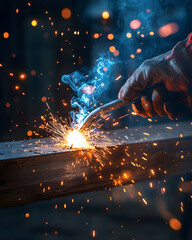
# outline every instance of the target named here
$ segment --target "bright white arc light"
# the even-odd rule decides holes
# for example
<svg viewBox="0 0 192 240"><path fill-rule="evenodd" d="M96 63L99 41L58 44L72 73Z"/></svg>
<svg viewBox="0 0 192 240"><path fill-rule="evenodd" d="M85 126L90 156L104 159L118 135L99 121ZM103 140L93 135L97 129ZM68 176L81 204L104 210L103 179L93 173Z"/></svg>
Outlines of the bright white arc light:
<svg viewBox="0 0 192 240"><path fill-rule="evenodd" d="M83 135L82 133L77 130L72 130L74 131L71 131L68 135L66 139L67 140L67 144L69 147L76 148L86 148L90 145L89 144L86 139Z"/></svg>

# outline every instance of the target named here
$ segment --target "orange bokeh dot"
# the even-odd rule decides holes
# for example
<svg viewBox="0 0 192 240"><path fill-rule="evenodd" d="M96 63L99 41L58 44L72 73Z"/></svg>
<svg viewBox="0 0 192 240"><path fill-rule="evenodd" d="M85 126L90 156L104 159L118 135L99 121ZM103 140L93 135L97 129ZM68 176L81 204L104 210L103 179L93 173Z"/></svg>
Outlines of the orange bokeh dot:
<svg viewBox="0 0 192 240"><path fill-rule="evenodd" d="M108 38L109 40L113 40L114 36L113 34L108 34Z"/></svg>
<svg viewBox="0 0 192 240"><path fill-rule="evenodd" d="M117 50L115 50L114 54L113 52L114 56L119 56L119 51Z"/></svg>
<svg viewBox="0 0 192 240"><path fill-rule="evenodd" d="M31 215L28 213L26 213L25 216L27 218Z"/></svg>
<svg viewBox="0 0 192 240"><path fill-rule="evenodd" d="M132 34L128 32L127 35L126 33L127 38L131 38L132 36Z"/></svg>
<svg viewBox="0 0 192 240"><path fill-rule="evenodd" d="M8 102L4 105L8 108L12 107L10 106L12 105Z"/></svg>
<svg viewBox="0 0 192 240"><path fill-rule="evenodd" d="M141 53L142 50L139 48L137 49L137 53Z"/></svg>
<svg viewBox="0 0 192 240"><path fill-rule="evenodd" d="M180 230L182 226L181 222L175 218L173 218L169 220L169 223L170 227L176 231Z"/></svg>
<svg viewBox="0 0 192 240"><path fill-rule="evenodd" d="M68 8L64 8L61 13L63 18L65 19L69 19L71 16L71 10Z"/></svg>
<svg viewBox="0 0 192 240"><path fill-rule="evenodd" d="M9 33L8 32L4 32L3 36L5 39L9 38Z"/></svg>
<svg viewBox="0 0 192 240"><path fill-rule="evenodd" d="M33 132L30 130L28 131L27 132L27 136L32 136Z"/></svg>
<svg viewBox="0 0 192 240"><path fill-rule="evenodd" d="M133 54L130 55L131 58L135 58L135 55Z"/></svg>
<svg viewBox="0 0 192 240"><path fill-rule="evenodd" d="M99 34L97 33L95 33L94 36L95 39L99 38Z"/></svg>
<svg viewBox="0 0 192 240"><path fill-rule="evenodd" d="M109 49L110 52L114 53L116 49L114 46L110 46Z"/></svg>
<svg viewBox="0 0 192 240"><path fill-rule="evenodd" d="M22 73L19 75L19 77L22 81L23 80L26 78L26 74Z"/></svg>
<svg viewBox="0 0 192 240"><path fill-rule="evenodd" d="M17 84L15 87L15 90L19 90L20 88L19 84L18 86Z"/></svg>
<svg viewBox="0 0 192 240"><path fill-rule="evenodd" d="M41 99L42 102L46 102L47 101L47 97L43 96Z"/></svg>
<svg viewBox="0 0 192 240"><path fill-rule="evenodd" d="M141 21L137 20L134 20L130 22L130 26L132 29L136 29L140 27L141 25Z"/></svg>
<svg viewBox="0 0 192 240"><path fill-rule="evenodd" d="M33 20L32 19L31 24L33 27L37 26L37 20Z"/></svg>
<svg viewBox="0 0 192 240"><path fill-rule="evenodd" d="M31 70L31 75L34 76L36 75L36 70Z"/></svg>
<svg viewBox="0 0 192 240"><path fill-rule="evenodd" d="M103 19L108 19L109 17L110 16L108 11L104 11L102 14Z"/></svg>

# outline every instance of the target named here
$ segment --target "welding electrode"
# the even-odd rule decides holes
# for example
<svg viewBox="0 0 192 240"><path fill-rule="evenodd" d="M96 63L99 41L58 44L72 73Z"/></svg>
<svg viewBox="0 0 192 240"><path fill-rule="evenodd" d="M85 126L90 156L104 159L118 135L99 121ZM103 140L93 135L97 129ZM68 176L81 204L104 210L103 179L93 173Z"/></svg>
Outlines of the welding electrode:
<svg viewBox="0 0 192 240"><path fill-rule="evenodd" d="M129 102L120 100L121 99L117 99L104 105L99 107L91 112L84 120L80 125L78 129L78 130L82 130L81 131L89 127L93 120L97 118L96 117L102 114L104 114L112 111L123 107L129 104Z"/></svg>
<svg viewBox="0 0 192 240"><path fill-rule="evenodd" d="M94 120L100 115L103 114L107 113L112 111L123 107L127 105L132 103L132 100L131 102L125 101L120 100L122 99L117 99L113 101L101 106L94 110L85 118L83 122L79 125L78 130L80 130L82 131L89 127L93 121ZM153 89L151 88L146 89L148 90L143 91L143 94L150 96L151 96Z"/></svg>

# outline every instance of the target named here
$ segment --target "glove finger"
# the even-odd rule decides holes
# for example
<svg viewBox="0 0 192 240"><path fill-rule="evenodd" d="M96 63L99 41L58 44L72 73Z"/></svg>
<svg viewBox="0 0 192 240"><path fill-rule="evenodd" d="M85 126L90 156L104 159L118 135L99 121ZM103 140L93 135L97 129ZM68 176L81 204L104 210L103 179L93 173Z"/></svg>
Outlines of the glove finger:
<svg viewBox="0 0 192 240"><path fill-rule="evenodd" d="M141 105L141 98L139 98L133 102L132 105L133 111L137 114L143 117L147 117L148 115L145 111Z"/></svg>
<svg viewBox="0 0 192 240"><path fill-rule="evenodd" d="M134 100L135 99L139 97L142 92L143 91L145 90L150 82L149 75L150 66L149 66L146 64L142 64L132 75L126 82L122 87L119 92L118 97L123 100L128 101Z"/></svg>
<svg viewBox="0 0 192 240"><path fill-rule="evenodd" d="M141 104L146 113L151 117L153 117L157 114L156 113L154 110L152 101L150 97L146 96L142 96L141 99Z"/></svg>
<svg viewBox="0 0 192 240"><path fill-rule="evenodd" d="M140 96L140 93L137 91L133 89L132 90L131 84L132 80L129 78L124 85L123 85L118 94L118 98L119 98L125 101L129 101L128 102L133 100Z"/></svg>
<svg viewBox="0 0 192 240"><path fill-rule="evenodd" d="M157 86L159 87L154 88L152 94L152 101L154 110L158 115L162 117L167 115L164 110L163 105L163 104L165 101L166 96L166 92L164 88L161 86Z"/></svg>

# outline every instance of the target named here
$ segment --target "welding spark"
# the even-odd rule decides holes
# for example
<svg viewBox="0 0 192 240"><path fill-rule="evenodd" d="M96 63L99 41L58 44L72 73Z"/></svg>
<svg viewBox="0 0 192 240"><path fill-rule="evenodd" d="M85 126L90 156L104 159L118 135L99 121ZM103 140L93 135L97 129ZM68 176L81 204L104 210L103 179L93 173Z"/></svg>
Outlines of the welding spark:
<svg viewBox="0 0 192 240"><path fill-rule="evenodd" d="M64 120L55 118L50 112L50 118L48 122L44 116L41 117L42 121L43 119L43 123L40 127L40 128L45 130L52 135L51 136L51 137L55 143L55 147L58 147L74 149L83 149L87 150L87 156L89 156L92 160L92 156L93 157L99 162L101 166L104 166L103 159L107 159L107 154L111 154L109 150L106 146L102 146L102 150L95 147L96 142L101 142L107 144L111 141L103 132L99 131L99 130L101 126L102 125L97 122L93 123L90 127L82 132L82 131L78 130L78 126L76 126L72 127L70 122L71 121L66 119ZM46 103L48 107L48 109L50 109L48 104ZM88 161L88 157L85 159Z"/></svg>
<svg viewBox="0 0 192 240"><path fill-rule="evenodd" d="M120 75L114 80L118 81L122 76L123 75Z"/></svg>

